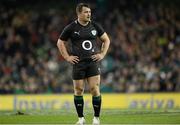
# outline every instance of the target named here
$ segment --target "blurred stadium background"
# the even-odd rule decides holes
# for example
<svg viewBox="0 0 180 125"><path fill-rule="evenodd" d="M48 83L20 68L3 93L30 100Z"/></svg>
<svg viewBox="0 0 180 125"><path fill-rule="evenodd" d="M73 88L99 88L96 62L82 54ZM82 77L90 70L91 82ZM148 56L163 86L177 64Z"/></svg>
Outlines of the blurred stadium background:
<svg viewBox="0 0 180 125"><path fill-rule="evenodd" d="M106 109L110 108L114 109L145 108L179 109L180 105L180 40L180 0L165 0L161 1L153 0L121 0L117 1L103 0L88 0L84 1L72 0L53 0L49 1L41 0L1 0L0 3L0 89L0 110L12 110L12 111L24 109L59 109L73 107L73 86L71 76L71 67L60 55L56 46L57 39L64 26L76 19L75 7L78 2L87 2L91 4L93 19L101 24L109 35L111 40L111 45L108 53L106 57L102 62L102 70L101 91L104 96L103 108ZM90 107L91 103L91 97L87 94L86 107ZM88 93L88 86L86 85L86 93Z"/></svg>

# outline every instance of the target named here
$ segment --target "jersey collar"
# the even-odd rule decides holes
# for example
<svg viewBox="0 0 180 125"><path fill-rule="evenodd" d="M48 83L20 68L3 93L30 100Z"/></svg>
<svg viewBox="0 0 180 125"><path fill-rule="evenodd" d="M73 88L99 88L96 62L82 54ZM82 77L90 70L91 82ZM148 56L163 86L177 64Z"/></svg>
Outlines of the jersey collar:
<svg viewBox="0 0 180 125"><path fill-rule="evenodd" d="M75 20L75 23L83 27L86 27L90 25L91 21L89 21L89 23L85 26L81 25L78 20Z"/></svg>

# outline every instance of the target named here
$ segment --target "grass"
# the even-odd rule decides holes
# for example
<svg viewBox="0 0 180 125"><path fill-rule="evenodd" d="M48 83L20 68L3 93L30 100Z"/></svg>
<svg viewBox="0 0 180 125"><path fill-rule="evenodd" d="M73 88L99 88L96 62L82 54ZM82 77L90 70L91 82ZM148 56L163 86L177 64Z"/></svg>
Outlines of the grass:
<svg viewBox="0 0 180 125"><path fill-rule="evenodd" d="M123 110L117 109L118 110L112 109L103 109L101 113L101 123L104 124L180 124L180 109L169 109L165 110L161 109L155 110L148 110L138 109L140 110L134 109ZM74 109L72 110L36 110L20 111L19 113L16 111L0 111L0 124L73 124L76 122L77 118L76 114ZM93 110L87 109L89 110L85 110L85 116L87 124L91 124L93 116L92 111Z"/></svg>

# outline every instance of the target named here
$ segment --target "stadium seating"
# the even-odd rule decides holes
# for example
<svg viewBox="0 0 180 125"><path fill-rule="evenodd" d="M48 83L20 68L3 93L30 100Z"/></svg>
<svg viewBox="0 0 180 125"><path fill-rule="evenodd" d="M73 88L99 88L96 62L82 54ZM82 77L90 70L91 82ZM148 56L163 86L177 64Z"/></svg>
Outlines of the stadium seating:
<svg viewBox="0 0 180 125"><path fill-rule="evenodd" d="M167 92L180 91L180 18L180 11L176 4L158 3L153 3L149 4L143 0L138 2L135 0L119 2L115 5L110 4L104 0L104 6L98 7L96 1L92 1L93 18L102 25L109 35L111 39L111 44L108 55L106 57L102 62L102 71L101 92ZM60 55L56 46L56 43L60 33L66 24L75 19L75 13L72 9L73 3L69 5L63 0L61 0L62 4L58 6L54 3L44 3L44 9L42 6L43 0L34 6L34 2L25 7L26 3L21 3L18 7L19 1L1 1L0 10L0 83L0 94L12 94L45 93L69 93L73 92L73 86L71 78L71 67ZM62 11L62 8L66 10L66 12ZM67 8L62 7L67 6Z"/></svg>

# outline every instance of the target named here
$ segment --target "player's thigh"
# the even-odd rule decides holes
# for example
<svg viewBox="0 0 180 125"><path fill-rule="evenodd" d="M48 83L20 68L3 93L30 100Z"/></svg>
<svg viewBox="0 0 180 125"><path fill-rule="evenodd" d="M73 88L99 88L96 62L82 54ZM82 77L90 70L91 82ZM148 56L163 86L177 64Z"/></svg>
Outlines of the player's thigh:
<svg viewBox="0 0 180 125"><path fill-rule="evenodd" d="M87 78L87 81L89 85L90 89L99 89L100 83L100 75L95 75L97 76L92 76Z"/></svg>

